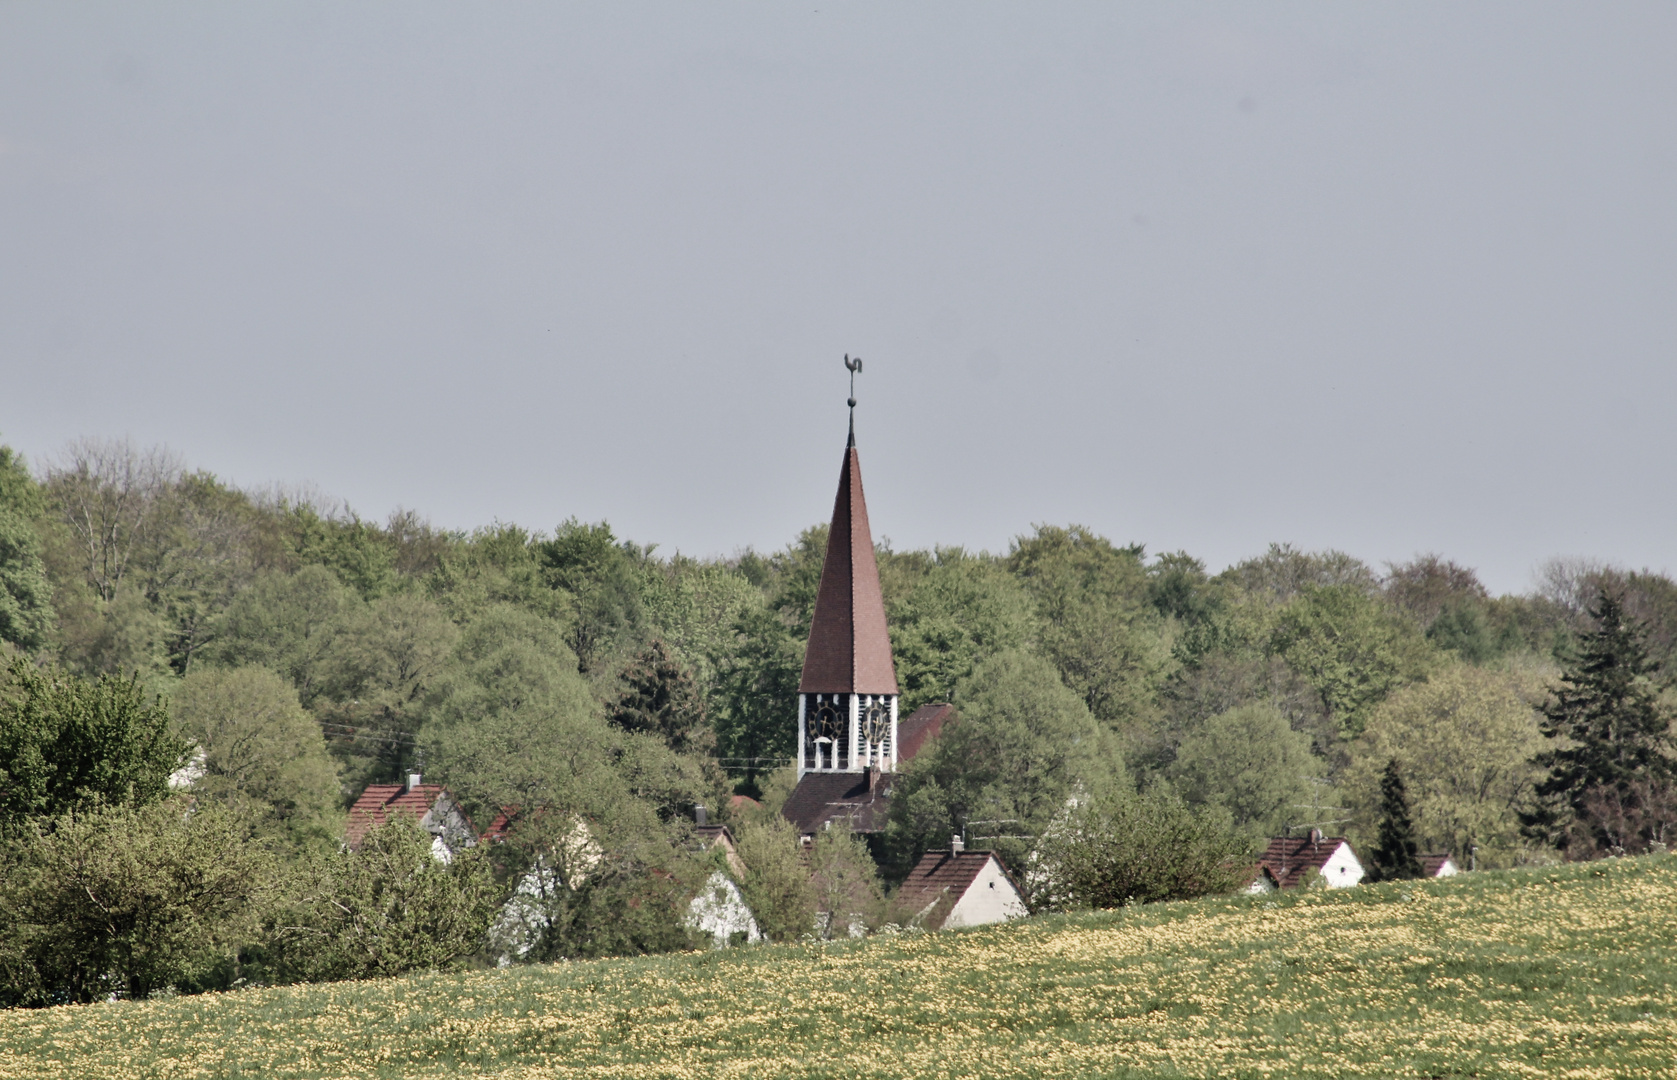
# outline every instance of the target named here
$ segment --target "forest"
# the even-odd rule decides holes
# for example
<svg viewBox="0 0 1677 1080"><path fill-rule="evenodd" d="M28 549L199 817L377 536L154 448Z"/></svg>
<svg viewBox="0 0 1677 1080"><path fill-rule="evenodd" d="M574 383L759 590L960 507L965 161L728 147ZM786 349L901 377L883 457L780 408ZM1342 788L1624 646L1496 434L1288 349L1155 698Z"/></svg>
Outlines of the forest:
<svg viewBox="0 0 1677 1080"><path fill-rule="evenodd" d="M513 880L537 866L563 883L544 899L545 930L523 961L688 948L676 903L721 863L692 842L695 805L731 825L748 869L740 886L769 938L806 935L816 912L862 912L869 927L894 922L890 890L920 854L976 823L998 823L993 846L1022 871L1065 831L1068 805L1106 832L1129 830L1154 864L1193 851L1215 869L1290 828L1318 826L1374 850L1397 777L1413 851L1452 853L1464 868L1490 869L1663 849L1677 812L1668 729L1677 671L1677 584L1664 574L1566 558L1544 565L1530 594L1491 596L1472 570L1435 553L1375 568L1342 551L1303 551L1282 542L1216 573L1189 552L1155 552L1072 525L1036 524L1001 551L877 549L904 714L925 702L954 702L961 718L903 770L883 836L825 836L802 858L775 810L790 788L798 675L826 545L826 525L812 525L780 550L690 559L573 518L536 531L500 521L466 533L438 529L412 510L375 522L308 492L239 489L160 450L90 438L35 464L0 446L0 913L0 1004L46 1004L267 982L350 978L496 959L485 938ZM340 846L347 808L364 786L413 773L449 786L480 831L506 807L516 812L508 837L436 867L417 828L395 819L353 853ZM1092 903L1070 876L1023 875L1034 908ZM1151 898L1144 883L1114 901Z"/></svg>

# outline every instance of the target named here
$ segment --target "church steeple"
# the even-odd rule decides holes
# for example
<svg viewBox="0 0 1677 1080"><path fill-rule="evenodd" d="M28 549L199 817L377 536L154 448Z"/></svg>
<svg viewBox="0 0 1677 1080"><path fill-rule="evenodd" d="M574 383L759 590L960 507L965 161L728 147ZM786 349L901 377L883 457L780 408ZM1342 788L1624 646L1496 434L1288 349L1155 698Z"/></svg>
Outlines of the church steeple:
<svg viewBox="0 0 1677 1080"><path fill-rule="evenodd" d="M812 771L858 772L870 766L890 771L895 765L897 683L854 435L854 401L851 397L852 418L800 683L799 737L799 775ZM857 360L851 374L861 368Z"/></svg>

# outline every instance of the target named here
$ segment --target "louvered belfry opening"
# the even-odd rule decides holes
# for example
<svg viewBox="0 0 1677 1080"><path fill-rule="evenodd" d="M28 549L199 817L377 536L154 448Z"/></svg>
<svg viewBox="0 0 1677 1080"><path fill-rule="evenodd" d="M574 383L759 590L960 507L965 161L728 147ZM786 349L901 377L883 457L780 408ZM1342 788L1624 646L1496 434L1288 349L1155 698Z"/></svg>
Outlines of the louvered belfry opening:
<svg viewBox="0 0 1677 1080"><path fill-rule="evenodd" d="M892 772L895 767L898 690L856 447L853 442L846 448L800 684L798 775L810 772L859 772L869 768Z"/></svg>

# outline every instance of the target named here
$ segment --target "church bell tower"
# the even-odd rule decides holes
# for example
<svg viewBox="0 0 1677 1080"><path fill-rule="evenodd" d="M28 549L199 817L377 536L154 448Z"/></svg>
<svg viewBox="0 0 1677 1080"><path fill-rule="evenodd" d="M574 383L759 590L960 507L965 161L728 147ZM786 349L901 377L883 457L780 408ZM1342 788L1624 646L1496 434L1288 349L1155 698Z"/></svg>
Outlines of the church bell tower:
<svg viewBox="0 0 1677 1080"><path fill-rule="evenodd" d="M863 488L854 430L854 374L861 370L861 360L845 357L852 374L851 422L800 683L798 726L798 777L811 773L894 772L897 762L898 688Z"/></svg>

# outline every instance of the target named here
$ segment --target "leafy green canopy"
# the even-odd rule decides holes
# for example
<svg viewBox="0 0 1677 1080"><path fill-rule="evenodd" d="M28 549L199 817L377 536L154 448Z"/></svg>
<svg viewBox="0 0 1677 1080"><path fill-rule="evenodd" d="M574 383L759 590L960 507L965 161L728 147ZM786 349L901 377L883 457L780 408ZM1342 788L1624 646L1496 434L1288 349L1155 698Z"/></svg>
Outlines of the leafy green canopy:
<svg viewBox="0 0 1677 1080"><path fill-rule="evenodd" d="M143 805L166 795L170 776L185 763L189 745L175 733L163 703L142 690L137 677L122 679L105 675L92 682L55 669L40 669L19 657L11 663L0 683L0 821L27 816L53 816L75 808L103 803Z"/></svg>
<svg viewBox="0 0 1677 1080"><path fill-rule="evenodd" d="M269 939L281 973L308 981L394 976L409 971L453 966L477 951L504 897L482 849L466 849L444 866L432 855L432 838L410 814L396 814L369 831L358 848L317 856L297 883L298 889L271 915Z"/></svg>
<svg viewBox="0 0 1677 1080"><path fill-rule="evenodd" d="M43 559L42 545L34 525L45 504L21 457L16 456L11 448L0 444L0 640L30 653L41 649L50 639L54 621L50 584Z"/></svg>
<svg viewBox="0 0 1677 1080"><path fill-rule="evenodd" d="M1126 792L1079 800L1056 820L1034 852L1027 880L1033 883L1031 900L1034 907L1051 910L1117 907L1132 904L1187 899L1230 891L1236 883L1247 853L1245 839L1232 828L1226 812L1214 807L1191 808L1165 789L1138 794Z"/></svg>
<svg viewBox="0 0 1677 1080"><path fill-rule="evenodd" d="M1310 780L1326 771L1326 763L1312 754L1309 737L1292 729L1278 709L1266 704L1240 706L1208 719L1184 739L1167 774L1174 782L1189 804L1218 806L1230 814L1235 826L1256 835L1275 835L1287 822L1300 820L1302 812L1295 808L1309 799Z"/></svg>
<svg viewBox="0 0 1677 1080"><path fill-rule="evenodd" d="M1494 670L1456 662L1438 671L1427 681L1399 689L1375 709L1362 736L1348 746L1349 761L1340 774L1340 789L1358 819L1361 835L1370 835L1380 819L1381 776L1388 762L1397 761L1405 781L1418 843L1428 852L1449 852L1465 865L1476 847L1479 866L1512 866L1528 858L1529 847L1520 834L1520 812L1527 810L1542 769L1530 760L1543 748L1534 701L1542 691L1536 674Z"/></svg>
<svg viewBox="0 0 1677 1080"><path fill-rule="evenodd" d="M286 839L294 847L332 842L342 831L337 769L329 755L319 726L301 706L295 689L275 673L258 665L233 669L200 668L185 676L170 702L182 735L193 744L199 774L192 790L210 800L239 808L252 818L259 833Z"/></svg>
<svg viewBox="0 0 1677 1080"><path fill-rule="evenodd" d="M217 806L191 806L187 798L178 797L139 807L106 805L70 812L49 823L37 819L13 834L14 847L0 882L0 1004L39 1005L103 1000L110 994L138 999L165 988L189 989L225 984L242 947L260 939L259 919L277 887L275 860L262 844L253 844L240 817Z"/></svg>
<svg viewBox="0 0 1677 1080"><path fill-rule="evenodd" d="M977 830L983 834L1028 837L1042 834L1076 792L1102 794L1129 786L1129 778L1112 736L1094 718L1082 701L1061 682L1052 664L1031 652L1013 651L997 655L977 667L956 689L959 718L903 769L894 789L888 833L888 863L891 876L903 876L925 850L944 846L970 822L997 822ZM1010 863L1021 866L1028 840L1007 838L996 843Z"/></svg>

